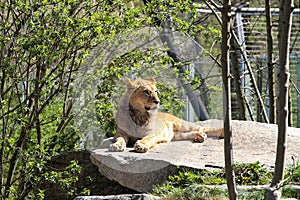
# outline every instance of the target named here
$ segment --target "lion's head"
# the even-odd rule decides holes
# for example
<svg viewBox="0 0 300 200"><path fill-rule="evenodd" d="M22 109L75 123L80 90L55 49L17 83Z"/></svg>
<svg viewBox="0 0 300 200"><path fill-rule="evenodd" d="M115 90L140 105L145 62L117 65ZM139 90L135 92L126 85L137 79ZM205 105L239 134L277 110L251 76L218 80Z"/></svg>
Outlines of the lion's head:
<svg viewBox="0 0 300 200"><path fill-rule="evenodd" d="M119 101L118 110L116 117L116 122L119 128L128 134L139 138L144 136L140 134L145 132L138 129L143 129L147 128L152 118L157 112L159 105L160 101L158 95L158 91L156 86L156 82L154 78L150 78L145 80L139 79L135 80L127 79L125 80L126 86L126 91Z"/></svg>
<svg viewBox="0 0 300 200"><path fill-rule="evenodd" d="M154 78L150 78L146 80L136 79L138 80L133 80L127 79L126 81L127 89L131 89L134 88L134 90L129 100L129 104L130 108L141 113L149 112L157 110L160 102L158 95L158 91L156 86L156 82Z"/></svg>

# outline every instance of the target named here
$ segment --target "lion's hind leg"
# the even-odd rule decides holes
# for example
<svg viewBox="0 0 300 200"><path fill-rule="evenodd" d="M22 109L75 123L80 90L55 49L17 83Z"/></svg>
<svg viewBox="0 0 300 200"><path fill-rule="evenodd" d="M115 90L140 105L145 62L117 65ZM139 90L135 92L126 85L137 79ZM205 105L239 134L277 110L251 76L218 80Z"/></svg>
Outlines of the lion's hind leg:
<svg viewBox="0 0 300 200"><path fill-rule="evenodd" d="M209 137L213 137L224 138L224 129L222 128L209 128L203 127L202 130L203 128L203 132L205 132Z"/></svg>
<svg viewBox="0 0 300 200"><path fill-rule="evenodd" d="M174 136L172 140L193 140L194 142L198 142L202 143L207 137L207 136L204 129L199 126L198 124L194 123L179 119L175 120L173 126L174 132Z"/></svg>
<svg viewBox="0 0 300 200"><path fill-rule="evenodd" d="M190 131L188 132L176 132L175 131L174 136L172 140L174 141L185 140L194 140L192 141L197 142L201 143L204 142L207 137L206 133L202 131Z"/></svg>

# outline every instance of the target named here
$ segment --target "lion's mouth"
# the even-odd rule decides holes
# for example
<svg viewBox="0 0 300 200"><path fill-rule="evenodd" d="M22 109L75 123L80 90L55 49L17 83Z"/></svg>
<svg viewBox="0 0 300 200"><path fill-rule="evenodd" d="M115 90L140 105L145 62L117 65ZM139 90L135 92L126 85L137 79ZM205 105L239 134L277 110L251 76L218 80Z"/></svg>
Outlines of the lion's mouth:
<svg viewBox="0 0 300 200"><path fill-rule="evenodd" d="M151 107L145 106L145 110L150 111L150 110L154 110L158 109L158 106Z"/></svg>

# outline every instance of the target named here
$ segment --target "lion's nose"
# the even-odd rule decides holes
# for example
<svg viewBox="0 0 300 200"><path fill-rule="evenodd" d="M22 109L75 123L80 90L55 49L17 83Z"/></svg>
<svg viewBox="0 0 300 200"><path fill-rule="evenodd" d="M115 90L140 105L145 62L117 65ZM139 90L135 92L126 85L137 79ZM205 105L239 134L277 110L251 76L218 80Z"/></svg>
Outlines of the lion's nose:
<svg viewBox="0 0 300 200"><path fill-rule="evenodd" d="M159 104L161 102L159 100L155 100L153 101L155 104Z"/></svg>

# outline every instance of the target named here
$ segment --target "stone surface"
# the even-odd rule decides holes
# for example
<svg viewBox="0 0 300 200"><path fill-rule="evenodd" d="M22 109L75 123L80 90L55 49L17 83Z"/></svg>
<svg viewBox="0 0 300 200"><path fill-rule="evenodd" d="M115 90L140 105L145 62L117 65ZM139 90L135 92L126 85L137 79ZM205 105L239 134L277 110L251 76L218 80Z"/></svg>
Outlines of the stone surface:
<svg viewBox="0 0 300 200"><path fill-rule="evenodd" d="M132 148L128 148L123 152L108 152L108 146L112 143L112 139L107 139L103 144L102 148L94 150L91 154L91 160L98 168L101 173L108 178L114 180L127 187L140 192L146 192L151 190L152 186L165 180L171 174L176 173L176 167L181 166L200 169L207 169L224 167L224 144L223 139L209 138L203 143L194 143L191 141L176 141L166 144L160 144L146 153L142 154L134 152ZM274 166L275 161L277 137L277 125L272 125L255 122L233 121L232 125L233 135L233 145L234 159L235 163L252 163L258 161L269 167ZM288 130L286 160L287 164L291 164L293 160L291 157L300 162L300 129L290 128ZM217 128L222 126L223 122L219 120L210 120L198 123L204 126Z"/></svg>
<svg viewBox="0 0 300 200"><path fill-rule="evenodd" d="M100 196L80 196L75 198L74 200L157 200L161 198L157 197L147 194L127 194L125 195L118 195Z"/></svg>

